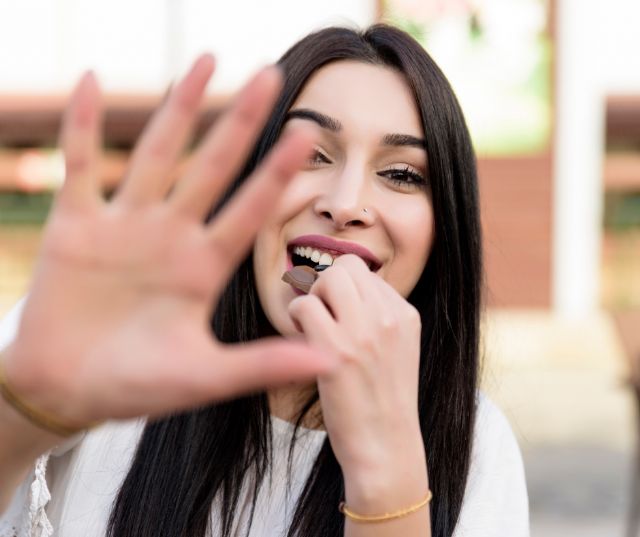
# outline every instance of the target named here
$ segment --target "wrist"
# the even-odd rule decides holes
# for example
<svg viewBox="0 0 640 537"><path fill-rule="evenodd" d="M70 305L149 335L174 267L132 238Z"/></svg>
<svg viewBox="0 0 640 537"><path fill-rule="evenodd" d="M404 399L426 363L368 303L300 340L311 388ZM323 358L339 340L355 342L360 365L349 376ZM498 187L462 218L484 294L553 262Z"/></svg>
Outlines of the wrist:
<svg viewBox="0 0 640 537"><path fill-rule="evenodd" d="M355 482L367 482L378 478L384 479L403 466L413 467L417 463L422 467L426 467L426 458L424 444L419 423L417 419L401 424L399 419L394 421L393 428L373 432L369 431L351 435L340 451L339 461L345 479L349 478Z"/></svg>
<svg viewBox="0 0 640 537"><path fill-rule="evenodd" d="M0 461L10 461L14 462L31 461L36 457L61 442L62 437L37 426L18 410L2 395L0 399L0 429L3 439L0 443Z"/></svg>
<svg viewBox="0 0 640 537"><path fill-rule="evenodd" d="M17 389L7 370L13 363L12 346L0 353L0 427L7 436L16 441L15 444L21 448L16 452L16 456L22 453L27 457L31 456L33 450L37 454L60 442L63 438L77 432L60 424L56 417L39 408L26 398L21 389ZM8 441L2 451L6 455L6 451L12 449L13 443Z"/></svg>
<svg viewBox="0 0 640 537"><path fill-rule="evenodd" d="M397 448L389 452L379 451L376 460L366 458L343 469L343 473L345 485L345 502L352 508L364 512L380 512L392 510L411 504L424 496L429 488L428 472L422 437L418 440L406 441L401 448Z"/></svg>

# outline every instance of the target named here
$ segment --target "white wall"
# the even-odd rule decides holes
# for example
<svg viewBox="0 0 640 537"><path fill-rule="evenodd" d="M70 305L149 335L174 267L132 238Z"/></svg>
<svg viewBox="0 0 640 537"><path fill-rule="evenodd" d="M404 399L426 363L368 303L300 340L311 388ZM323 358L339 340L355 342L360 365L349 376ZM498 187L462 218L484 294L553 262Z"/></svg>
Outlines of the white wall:
<svg viewBox="0 0 640 537"><path fill-rule="evenodd" d="M602 214L602 160L604 145L604 100L607 94L626 93L640 93L640 2L633 0L586 1L582 0L558 0L558 29L557 126L554 207L554 307L560 314L570 317L579 317L589 314L598 308L601 228Z"/></svg>
<svg viewBox="0 0 640 537"><path fill-rule="evenodd" d="M109 91L162 91L168 82L185 70L196 54L205 50L214 52L220 61L215 87L219 91L228 91L238 86L257 67L275 60L296 40L310 31L334 23L364 26L374 21L375 0L327 0L312 3L293 0L38 0L0 0L0 92L46 92L67 90L85 68L95 69L103 85Z"/></svg>

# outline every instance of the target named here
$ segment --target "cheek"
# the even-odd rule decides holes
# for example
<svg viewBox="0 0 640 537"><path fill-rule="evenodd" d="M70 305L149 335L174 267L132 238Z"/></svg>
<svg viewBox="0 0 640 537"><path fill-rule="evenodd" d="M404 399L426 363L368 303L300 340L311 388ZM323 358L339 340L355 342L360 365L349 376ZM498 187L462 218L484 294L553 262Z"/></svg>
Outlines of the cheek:
<svg viewBox="0 0 640 537"><path fill-rule="evenodd" d="M285 242L290 233L289 228L296 225L299 218L304 217L305 212L309 206L309 185L304 173L295 178L282 195L270 218L257 234L253 250L253 264L257 293L262 308L267 318L274 328L282 334L296 333L288 314L287 307L288 303L294 296L286 285L281 282L282 274L286 266Z"/></svg>
<svg viewBox="0 0 640 537"><path fill-rule="evenodd" d="M389 229L393 230L392 239L394 246L394 260L389 283L404 296L408 296L415 286L423 271L429 256L434 241L434 226L432 209L430 204L411 204L399 211L393 212L397 217L390 222Z"/></svg>

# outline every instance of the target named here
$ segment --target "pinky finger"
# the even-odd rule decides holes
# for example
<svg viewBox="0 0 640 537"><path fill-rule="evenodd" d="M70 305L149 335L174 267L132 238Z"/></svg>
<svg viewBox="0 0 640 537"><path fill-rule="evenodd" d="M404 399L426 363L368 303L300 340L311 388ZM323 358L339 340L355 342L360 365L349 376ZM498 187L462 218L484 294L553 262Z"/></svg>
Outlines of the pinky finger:
<svg viewBox="0 0 640 537"><path fill-rule="evenodd" d="M100 91L95 77L92 72L88 72L82 78L76 87L64 115L61 133L61 146L64 154L65 166L65 180L59 193L57 203L68 208L78 209L97 205L100 199L99 179L98 173L101 138L100 130L102 115L100 100Z"/></svg>

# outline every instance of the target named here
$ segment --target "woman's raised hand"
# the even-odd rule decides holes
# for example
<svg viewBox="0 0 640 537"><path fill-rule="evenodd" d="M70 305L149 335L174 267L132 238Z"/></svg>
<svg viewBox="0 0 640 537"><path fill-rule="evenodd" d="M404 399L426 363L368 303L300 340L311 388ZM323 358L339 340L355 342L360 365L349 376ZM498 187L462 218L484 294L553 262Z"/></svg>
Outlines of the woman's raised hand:
<svg viewBox="0 0 640 537"><path fill-rule="evenodd" d="M265 122L282 84L278 68L265 68L249 82L193 155L184 176L176 183L174 179L178 161L189 138L205 88L215 66L211 56L202 56L182 81L174 87L140 138L122 185L108 203L100 195L98 171L100 156L100 101L98 85L91 73L84 76L75 90L63 122L62 143L66 164L66 180L56 199L45 230L39 259L16 339L4 355L5 374L14 391L28 403L68 423L80 425L96 420L162 414L237 395L263 387L310 377L332 368L332 358L304 344L277 340L225 346L213 338L208 323L222 289L253 243L254 235L290 179L309 157L314 132L301 128L283 138L233 198L208 225L202 222L238 172Z"/></svg>

